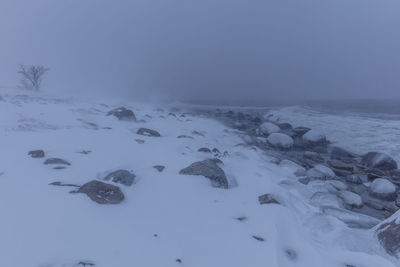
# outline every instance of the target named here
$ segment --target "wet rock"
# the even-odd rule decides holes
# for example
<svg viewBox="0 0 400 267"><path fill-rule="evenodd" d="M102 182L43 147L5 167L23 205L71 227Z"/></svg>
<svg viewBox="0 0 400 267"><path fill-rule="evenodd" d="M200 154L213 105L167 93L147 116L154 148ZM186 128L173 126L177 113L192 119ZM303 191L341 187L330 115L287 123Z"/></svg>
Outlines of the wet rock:
<svg viewBox="0 0 400 267"><path fill-rule="evenodd" d="M159 137L161 136L160 133L154 130L146 128L140 128L137 132L137 134L146 136Z"/></svg>
<svg viewBox="0 0 400 267"><path fill-rule="evenodd" d="M384 171L388 171L392 170L397 169L397 163L394 161L395 160L386 154L377 152L368 152L368 153L362 156L362 158L361 163L370 168L373 168L378 169Z"/></svg>
<svg viewBox="0 0 400 267"><path fill-rule="evenodd" d="M299 181L299 182L305 185L306 185L312 180L308 177L304 177L297 180Z"/></svg>
<svg viewBox="0 0 400 267"><path fill-rule="evenodd" d="M305 151L303 154L303 156L304 158L309 159L313 161L318 162L320 163L324 161L323 157L318 153L317 152L309 151Z"/></svg>
<svg viewBox="0 0 400 267"><path fill-rule="evenodd" d="M354 166L351 164L345 163L341 161L337 160L331 160L330 162L329 160L329 165L333 168L347 171L352 172L354 171Z"/></svg>
<svg viewBox="0 0 400 267"><path fill-rule="evenodd" d="M297 127L293 129L292 130L293 136L291 137L301 137L306 133L312 129L305 127Z"/></svg>
<svg viewBox="0 0 400 267"><path fill-rule="evenodd" d="M260 125L260 131L265 134L268 135L272 133L275 133L280 131L280 128L276 125L272 123L268 122L266 122Z"/></svg>
<svg viewBox="0 0 400 267"><path fill-rule="evenodd" d="M68 161L58 158L50 158L46 159L44 163L45 165L54 164L70 165L71 165Z"/></svg>
<svg viewBox="0 0 400 267"><path fill-rule="evenodd" d="M369 188L370 194L377 198L385 200L394 201L396 198L396 186L392 183L386 179L382 178L376 178L371 184Z"/></svg>
<svg viewBox="0 0 400 267"><path fill-rule="evenodd" d="M281 133L271 133L267 138L267 142L272 146L276 148L285 149L290 149L293 145L293 139L289 136L285 134Z"/></svg>
<svg viewBox="0 0 400 267"><path fill-rule="evenodd" d="M346 206L351 207L360 208L363 206L363 202L361 197L358 195L352 192L348 191L340 191L339 190L338 195L344 202Z"/></svg>
<svg viewBox="0 0 400 267"><path fill-rule="evenodd" d="M165 166L161 165L156 165L152 167L155 168L157 171L162 172L165 168Z"/></svg>
<svg viewBox="0 0 400 267"><path fill-rule="evenodd" d="M258 197L258 202L259 200L260 205L265 204L281 204L270 194L265 194L263 195L262 195Z"/></svg>
<svg viewBox="0 0 400 267"><path fill-rule="evenodd" d="M356 174L350 174L352 175L347 175L345 178L346 181L350 183L361 184L363 183L362 177L360 175Z"/></svg>
<svg viewBox="0 0 400 267"><path fill-rule="evenodd" d="M126 170L117 170L110 173L103 178L103 180L108 181L110 181L111 179L112 182L122 184L128 186L132 185L135 179L136 175Z"/></svg>
<svg viewBox="0 0 400 267"><path fill-rule="evenodd" d="M193 163L189 166L181 170L179 173L183 175L200 175L205 177L211 180L211 181L215 186L224 188L228 188L228 181L226 176L224 172L217 164L216 160L212 159L209 159L205 160Z"/></svg>
<svg viewBox="0 0 400 267"><path fill-rule="evenodd" d="M349 158L353 158L354 156L353 154L342 148L334 146L331 151L330 155L331 159L338 159Z"/></svg>
<svg viewBox="0 0 400 267"><path fill-rule="evenodd" d="M388 254L398 258L400 257L400 211L380 224L376 229L377 237L381 244Z"/></svg>
<svg viewBox="0 0 400 267"><path fill-rule="evenodd" d="M86 194L91 200L97 203L102 204L116 204L120 203L124 200L124 196L122 192L119 187L109 184L105 183L95 180L93 180L83 185L79 188L77 192Z"/></svg>
<svg viewBox="0 0 400 267"><path fill-rule="evenodd" d="M33 151L29 151L28 154L30 156L33 158L42 158L46 155L45 154L43 150L31 150Z"/></svg>
<svg viewBox="0 0 400 267"><path fill-rule="evenodd" d="M198 152L211 153L211 150L208 148L203 147L199 149L198 148Z"/></svg>
<svg viewBox="0 0 400 267"><path fill-rule="evenodd" d="M306 173L307 176L311 178L318 179L331 179L335 177L335 175L333 171L329 168L323 165L319 165L321 164L317 165L313 168L309 169Z"/></svg>
<svg viewBox="0 0 400 267"><path fill-rule="evenodd" d="M119 108L114 109L108 112L107 115L108 116L112 115L116 117L120 120L132 121L136 121L136 119L135 115L132 110L127 109L123 107L119 107Z"/></svg>
<svg viewBox="0 0 400 267"><path fill-rule="evenodd" d="M291 124L287 123L279 123L278 126L281 130L286 130L284 131L291 130L293 128Z"/></svg>

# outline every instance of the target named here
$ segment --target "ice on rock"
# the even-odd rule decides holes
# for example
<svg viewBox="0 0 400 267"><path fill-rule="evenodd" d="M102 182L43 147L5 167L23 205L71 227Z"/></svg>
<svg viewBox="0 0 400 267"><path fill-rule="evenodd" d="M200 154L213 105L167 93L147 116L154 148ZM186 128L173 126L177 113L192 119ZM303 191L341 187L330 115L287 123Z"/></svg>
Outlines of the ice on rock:
<svg viewBox="0 0 400 267"><path fill-rule="evenodd" d="M261 123L260 128L261 132L268 135L272 133L275 133L280 131L280 128L276 125L272 123L268 122L266 122L262 124Z"/></svg>
<svg viewBox="0 0 400 267"><path fill-rule="evenodd" d="M291 148L293 145L293 139L289 136L285 134L281 133L271 133L267 138L268 143L273 146L278 148L287 149Z"/></svg>
<svg viewBox="0 0 400 267"><path fill-rule="evenodd" d="M302 137L305 142L310 143L322 143L326 141L326 137L325 134L320 131L311 129L313 130L311 130L305 133Z"/></svg>
<svg viewBox="0 0 400 267"><path fill-rule="evenodd" d="M314 167L310 169L306 172L306 175L311 178L320 179L327 179L334 178L335 176L335 174L330 168L320 164L319 164Z"/></svg>
<svg viewBox="0 0 400 267"><path fill-rule="evenodd" d="M383 178L376 178L370 185L369 189L371 194L376 197L382 199L391 200L395 200L396 198L396 186L388 180Z"/></svg>
<svg viewBox="0 0 400 267"><path fill-rule="evenodd" d="M360 196L352 192L348 191L339 191L338 194L339 197L343 200L345 204L351 207L361 208L363 206L363 202Z"/></svg>
<svg viewBox="0 0 400 267"><path fill-rule="evenodd" d="M300 176L305 175L306 171L307 170L303 167L292 161L284 159L284 160L281 161L279 165L283 168L289 169L293 171L294 174Z"/></svg>

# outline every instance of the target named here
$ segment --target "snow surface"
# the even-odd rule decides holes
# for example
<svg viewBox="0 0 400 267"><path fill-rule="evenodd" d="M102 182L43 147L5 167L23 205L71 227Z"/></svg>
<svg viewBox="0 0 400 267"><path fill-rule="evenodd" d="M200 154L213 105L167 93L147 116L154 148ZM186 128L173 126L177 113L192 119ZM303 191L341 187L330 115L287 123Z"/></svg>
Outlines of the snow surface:
<svg viewBox="0 0 400 267"><path fill-rule="evenodd" d="M0 196L0 267L40 267L73 266L82 261L92 261L97 267L164 266L222 267L267 266L341 267L346 265L372 267L399 266L398 262L383 252L371 231L350 228L333 216L321 213L307 198L313 191L298 182L292 171L273 164L262 151L235 145L242 142L239 135L215 121L186 114L184 118L169 116L168 106L162 112L156 106L108 100L105 104L91 100L67 99L36 95L14 95L7 93L0 102L0 185L2 189ZM98 205L83 194L69 194L73 188L47 185L55 181L74 184L82 184L117 169L128 169L136 175L135 183L130 187L119 185L125 196L125 201L117 205ZM196 161L205 159L208 155L196 152L199 147L215 147L230 154L221 158L224 169L230 181L236 181L236 186L230 189L212 188L208 179L196 176L179 175L179 170ZM43 148L47 157L58 157L69 161L72 165L62 170L56 170L39 159L28 157L27 151ZM122 105L134 111L139 122L118 121L115 117L105 115L109 110ZM257 198L266 192L280 197L282 205L259 205ZM136 131L141 127L157 130L162 137L137 136ZM165 170L161 173L154 169L153 165L166 165ZM194 138L175 138L179 135L188 135ZM92 151L88 154L76 153L83 150ZM264 242L256 240L253 236L262 237ZM134 139L144 139L141 145ZM340 216L351 216L335 211ZM203 134L192 135L193 130Z"/></svg>

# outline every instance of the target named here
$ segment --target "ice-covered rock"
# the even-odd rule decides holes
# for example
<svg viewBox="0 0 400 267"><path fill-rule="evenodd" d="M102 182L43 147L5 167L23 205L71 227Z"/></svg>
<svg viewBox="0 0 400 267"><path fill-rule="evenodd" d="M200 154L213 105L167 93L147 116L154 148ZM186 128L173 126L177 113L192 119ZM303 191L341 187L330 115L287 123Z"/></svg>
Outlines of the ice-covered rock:
<svg viewBox="0 0 400 267"><path fill-rule="evenodd" d="M110 173L103 178L106 181L110 181L110 180L115 183L119 183L128 186L132 185L136 176L136 175L126 170L117 170Z"/></svg>
<svg viewBox="0 0 400 267"><path fill-rule="evenodd" d="M272 123L268 122L266 122L262 124L261 123L260 128L261 132L268 135L272 133L275 133L280 131L280 128L276 125Z"/></svg>
<svg viewBox="0 0 400 267"><path fill-rule="evenodd" d="M339 190L338 195L344 202L347 206L353 207L360 208L363 206L363 202L361 197L358 195L352 192L348 191L340 191Z"/></svg>
<svg viewBox="0 0 400 267"><path fill-rule="evenodd" d="M289 136L285 134L281 133L271 133L267 138L268 143L273 146L278 148L287 149L291 148L293 145L293 139Z"/></svg>
<svg viewBox="0 0 400 267"><path fill-rule="evenodd" d="M320 179L330 179L335 177L335 174L330 168L320 164L319 164L314 167L310 169L306 172L306 175L311 178Z"/></svg>
<svg viewBox="0 0 400 267"><path fill-rule="evenodd" d="M368 152L367 154L363 155L361 162L363 164L370 168L373 168L378 169L384 171L388 171L392 170L397 169L397 164L395 160L388 155L384 153L374 152Z"/></svg>
<svg viewBox="0 0 400 267"><path fill-rule="evenodd" d="M139 130L138 128L137 134L146 136L159 137L161 136L160 133L154 130L146 128L140 128Z"/></svg>
<svg viewBox="0 0 400 267"><path fill-rule="evenodd" d="M305 143L314 145L315 144L322 144L326 142L326 138L325 134L320 131L316 130L310 130L303 135L302 138Z"/></svg>
<svg viewBox="0 0 400 267"><path fill-rule="evenodd" d="M356 228L360 228L369 229L373 227L379 223L380 221L377 219L370 216L358 213L335 207L326 206L322 206L324 207L321 207L321 211L325 214L335 217L340 220L347 224L349 227Z"/></svg>
<svg viewBox="0 0 400 267"><path fill-rule="evenodd" d="M372 195L378 198L392 201L396 199L396 186L388 180L383 178L376 178L371 184L369 188L371 195Z"/></svg>
<svg viewBox="0 0 400 267"><path fill-rule="evenodd" d="M83 185L79 188L77 192L86 194L91 200L97 203L102 204L118 204L124 200L124 196L122 192L119 187L99 181L93 180Z"/></svg>
<svg viewBox="0 0 400 267"><path fill-rule="evenodd" d="M378 225L375 229L378 239L381 244L387 253L398 258L400 257L400 211L398 211L387 219Z"/></svg>
<svg viewBox="0 0 400 267"><path fill-rule="evenodd" d="M120 107L115 109L114 109L108 112L107 115L108 116L112 115L116 117L120 120L135 121L136 121L136 119L135 115L132 110L127 109L124 107Z"/></svg>
<svg viewBox="0 0 400 267"><path fill-rule="evenodd" d="M292 170L295 175L300 176L305 175L306 171L306 169L305 168L290 160L287 160L285 159L281 161L279 165L284 168L286 168Z"/></svg>
<svg viewBox="0 0 400 267"><path fill-rule="evenodd" d="M224 188L228 188L228 181L224 171L218 166L215 159L209 159L205 160L193 163L189 166L181 170L179 173L183 175L200 175L210 179L215 186Z"/></svg>

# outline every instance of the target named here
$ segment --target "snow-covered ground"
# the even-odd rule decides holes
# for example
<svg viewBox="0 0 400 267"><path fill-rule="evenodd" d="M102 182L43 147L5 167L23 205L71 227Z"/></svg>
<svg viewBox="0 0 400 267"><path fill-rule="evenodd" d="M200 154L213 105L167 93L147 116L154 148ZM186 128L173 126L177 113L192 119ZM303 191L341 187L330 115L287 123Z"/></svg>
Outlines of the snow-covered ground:
<svg viewBox="0 0 400 267"><path fill-rule="evenodd" d="M19 96L8 93L2 95L0 102L0 240L0 267L72 267L82 261L94 263L96 267L163 266L211 267L260 266L373 267L400 266L395 259L385 254L371 230L351 229L335 217L323 214L310 202L311 189L297 181L293 168L278 166L261 151L236 145L243 142L240 133L210 119L187 114L181 118L182 111L174 111L177 117L169 115L169 108L126 102L101 102L72 99L61 99L36 95ZM83 194L69 194L73 188L48 185L55 181L80 185L94 179L101 179L108 171L127 168L137 176L133 186L118 185L125 195L125 201L116 205L99 205ZM209 154L196 151L203 146L229 152L220 158L230 184L229 190L213 187L208 180L200 176L179 175L179 171L194 162L209 158ZM335 121L327 123L305 117L301 124L323 129L329 138L334 139L341 131L335 127ZM138 122L121 121L105 114L111 109L121 106L134 110ZM59 171L42 163L48 157L57 157L69 161L71 165ZM274 195L281 204L259 204L258 196L266 193ZM162 137L148 137L135 134L140 127L157 130ZM38 159L28 156L27 151L43 148L47 157ZM167 166L163 172L153 169L154 164ZM356 145L363 141L354 133L351 137ZM194 138L176 138L180 135L188 135ZM135 139L143 139L145 143L138 143ZM77 153L83 151L92 151L87 154ZM284 120L291 122L289 114Z"/></svg>

